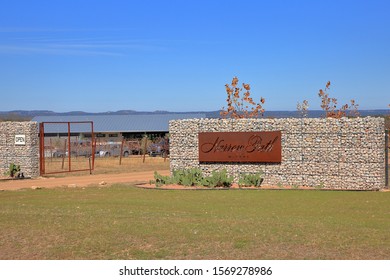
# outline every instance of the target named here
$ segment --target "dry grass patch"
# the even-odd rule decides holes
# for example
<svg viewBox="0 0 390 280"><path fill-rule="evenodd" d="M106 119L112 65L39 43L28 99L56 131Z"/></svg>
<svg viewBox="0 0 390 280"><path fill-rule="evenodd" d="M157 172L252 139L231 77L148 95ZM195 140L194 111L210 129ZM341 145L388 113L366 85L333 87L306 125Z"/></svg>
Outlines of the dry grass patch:
<svg viewBox="0 0 390 280"><path fill-rule="evenodd" d="M62 189L25 190L0 193L0 259L390 259L390 193L376 192L271 191L253 191L231 190L209 191L171 191L139 189L124 184L106 188Z"/></svg>
<svg viewBox="0 0 390 280"><path fill-rule="evenodd" d="M122 158L121 164L119 164L119 157L102 157L104 158L97 157L95 160L95 169L93 170L93 174L113 174L135 172L142 171L169 170L169 158L165 159L161 157L152 157L146 156L145 161L143 161L143 156L130 156ZM62 158L46 159L46 173L53 172L59 172L68 170L68 161L66 160L64 164L64 168L62 168ZM88 158L82 157L72 158L71 166L72 170L81 169L89 169L89 163ZM82 175L90 174L88 170L82 172L60 173L55 175L55 177Z"/></svg>

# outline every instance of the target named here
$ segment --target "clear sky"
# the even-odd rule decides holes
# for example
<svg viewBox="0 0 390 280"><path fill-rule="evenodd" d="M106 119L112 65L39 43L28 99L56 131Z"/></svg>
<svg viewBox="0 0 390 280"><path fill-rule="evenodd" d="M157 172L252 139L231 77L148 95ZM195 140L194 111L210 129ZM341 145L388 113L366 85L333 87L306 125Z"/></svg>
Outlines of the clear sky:
<svg viewBox="0 0 390 280"><path fill-rule="evenodd" d="M297 101L309 100L311 109L320 109L320 100L316 93L330 80L332 84L330 94L344 104L353 98L364 109L385 109L390 102L390 1L368 0L293 1L281 0L256 1L242 0L233 1L193 0L172 1L133 0L0 0L0 111L17 110L50 110L58 112L77 111L95 112L125 110L152 111L158 110L177 111L219 110L226 102L225 86L235 75L243 82L252 84L252 97L259 99L261 95L266 99L265 110L296 110Z"/></svg>

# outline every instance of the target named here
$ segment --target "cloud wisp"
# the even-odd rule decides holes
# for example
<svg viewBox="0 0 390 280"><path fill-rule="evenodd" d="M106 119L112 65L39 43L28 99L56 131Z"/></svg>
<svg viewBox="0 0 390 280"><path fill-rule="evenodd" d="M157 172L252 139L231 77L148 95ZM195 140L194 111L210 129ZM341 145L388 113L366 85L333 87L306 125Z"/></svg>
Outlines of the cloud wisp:
<svg viewBox="0 0 390 280"><path fill-rule="evenodd" d="M28 55L30 54L53 55L95 56L125 56L134 51L156 51L164 49L159 43L148 40L131 40L124 38L126 35L121 34L116 36L110 34L104 37L100 35L104 35L111 31L122 31L117 29L78 29L77 31L70 29L58 29L0 28L0 54ZM97 31L100 37L94 36Z"/></svg>

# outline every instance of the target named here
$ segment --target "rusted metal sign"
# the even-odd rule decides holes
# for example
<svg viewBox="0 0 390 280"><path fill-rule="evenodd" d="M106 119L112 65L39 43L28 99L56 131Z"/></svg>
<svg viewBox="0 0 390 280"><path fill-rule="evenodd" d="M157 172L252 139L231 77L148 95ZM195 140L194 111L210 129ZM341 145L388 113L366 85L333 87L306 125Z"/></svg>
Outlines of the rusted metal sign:
<svg viewBox="0 0 390 280"><path fill-rule="evenodd" d="M199 162L262 162L281 163L281 131L270 131L265 132L207 132L198 134L199 140Z"/></svg>

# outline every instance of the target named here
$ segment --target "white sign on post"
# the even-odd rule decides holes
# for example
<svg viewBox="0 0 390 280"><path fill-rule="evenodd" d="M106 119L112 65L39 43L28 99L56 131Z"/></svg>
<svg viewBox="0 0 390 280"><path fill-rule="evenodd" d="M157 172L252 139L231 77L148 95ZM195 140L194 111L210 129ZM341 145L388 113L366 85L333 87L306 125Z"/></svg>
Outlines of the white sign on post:
<svg viewBox="0 0 390 280"><path fill-rule="evenodd" d="M24 135L15 135L15 145L23 145L27 144L25 143L26 141L26 136Z"/></svg>

